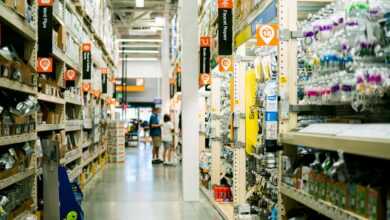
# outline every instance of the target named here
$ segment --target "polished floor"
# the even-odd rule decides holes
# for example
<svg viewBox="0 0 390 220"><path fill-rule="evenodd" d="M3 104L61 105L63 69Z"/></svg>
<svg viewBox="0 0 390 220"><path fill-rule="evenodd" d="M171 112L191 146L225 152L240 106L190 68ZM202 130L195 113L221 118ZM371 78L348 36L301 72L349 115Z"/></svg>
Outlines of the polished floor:
<svg viewBox="0 0 390 220"><path fill-rule="evenodd" d="M151 151L150 146L141 145L139 148L128 149L126 161L124 164L110 164L99 174L92 181L86 189L83 205L85 213L85 220L128 220L132 219L137 220L220 220L221 218L205 198L201 194L201 202L197 203L186 203L182 202L181 186L181 169L178 167L165 167L161 165L151 165Z"/></svg>

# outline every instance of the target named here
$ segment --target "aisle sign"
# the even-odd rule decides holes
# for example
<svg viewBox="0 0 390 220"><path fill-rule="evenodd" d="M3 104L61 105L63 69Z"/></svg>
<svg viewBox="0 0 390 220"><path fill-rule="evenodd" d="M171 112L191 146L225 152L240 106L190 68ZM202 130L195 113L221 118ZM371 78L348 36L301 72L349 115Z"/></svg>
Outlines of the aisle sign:
<svg viewBox="0 0 390 220"><path fill-rule="evenodd" d="M92 47L91 43L86 43L82 44L82 50L83 74L83 79L86 80L91 80L91 73L92 57L91 53Z"/></svg>
<svg viewBox="0 0 390 220"><path fill-rule="evenodd" d="M72 81L76 80L77 76L77 75L76 71L72 69L69 69L65 71L64 78L65 81Z"/></svg>
<svg viewBox="0 0 390 220"><path fill-rule="evenodd" d="M232 14L233 4L233 0L218 0L218 51L219 55L232 55L233 49L233 18Z"/></svg>
<svg viewBox="0 0 390 220"><path fill-rule="evenodd" d="M89 92L91 89L91 83L84 83L83 82L82 87L83 92Z"/></svg>
<svg viewBox="0 0 390 220"><path fill-rule="evenodd" d="M37 60L37 72L40 73L52 73L53 71L53 58L51 57L38 57Z"/></svg>
<svg viewBox="0 0 390 220"><path fill-rule="evenodd" d="M233 72L234 68L233 67L233 61L231 57L219 57L218 61L219 69L220 72Z"/></svg>
<svg viewBox="0 0 390 220"><path fill-rule="evenodd" d="M52 8L54 0L37 0L38 8L38 36L37 69L37 73L53 73L52 43L53 39L52 40L53 28L53 10Z"/></svg>
<svg viewBox="0 0 390 220"><path fill-rule="evenodd" d="M256 35L257 41L257 45L260 46L278 46L279 44L279 25L277 24L271 24L269 25L261 25L257 26Z"/></svg>
<svg viewBox="0 0 390 220"><path fill-rule="evenodd" d="M105 94L107 93L107 88L108 68L101 68L101 73L102 89L102 93Z"/></svg>
<svg viewBox="0 0 390 220"><path fill-rule="evenodd" d="M199 87L210 85L210 59L211 55L210 48L210 37L204 36L200 38L200 68L199 83Z"/></svg>

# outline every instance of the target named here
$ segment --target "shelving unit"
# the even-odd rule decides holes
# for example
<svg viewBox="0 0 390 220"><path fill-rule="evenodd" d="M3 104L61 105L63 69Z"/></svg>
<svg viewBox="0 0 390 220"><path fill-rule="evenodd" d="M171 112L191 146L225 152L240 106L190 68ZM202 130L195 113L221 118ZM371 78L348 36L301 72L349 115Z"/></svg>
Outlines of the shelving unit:
<svg viewBox="0 0 390 220"><path fill-rule="evenodd" d="M32 116L35 121L33 132L8 136L0 136L0 148L17 147L27 142L33 147L33 153L29 167L8 177L0 179L0 191L13 186L28 178L33 178L31 192L32 206L12 219L22 219L25 215L37 210L40 202L38 196L38 178L43 172L38 162L43 158L37 158L36 143L43 139L52 139L61 140L60 150L64 155L60 162L64 166L70 169L69 176L70 180L78 182L85 173L83 167L90 167L94 164L98 164L101 170L105 163L106 149L103 142L98 141L90 142L83 146L84 124L87 129L101 129L99 123L93 124L91 118L84 118L82 112L84 106L93 108L100 107L100 102L104 108L101 115L94 116L100 121L111 120L107 118L102 118L109 106L107 106L105 98L99 98L99 105L83 101L83 95L80 90L82 82L82 59L81 54L77 53L82 43L92 42L92 51L96 69L104 67L109 69L110 76L116 72L116 67L113 58L115 52L111 45L107 45L102 39L115 40L106 30L97 31L87 19L88 14L85 6L80 7L80 1L62 0L55 1L55 4L64 4L66 8L70 10L68 14L53 8L53 27L55 34L53 34L53 55L54 61L53 74L36 77L37 41L37 6L35 1L24 1L31 4L32 22L28 23L22 14L9 6L4 1L0 1L0 22L1 28L0 33L6 29L8 34L6 41L10 43L8 36L17 38L15 42L19 44L23 43L23 52L19 47L17 52L21 59L17 61L8 61L6 57L0 56L0 64L19 66L19 61L29 74L23 72L23 83L0 76L0 90L22 98L30 96L37 98L40 106L40 111ZM76 70L77 78L74 84L67 84L64 79L64 72L70 69ZM95 71L92 75L92 90L101 90L101 74ZM82 150L99 146L99 153L88 158L82 159ZM70 149L65 143L67 134L75 135L75 148ZM76 108L77 120L67 120L66 110ZM112 97L113 85L109 83L106 98ZM65 23L71 20L68 16L73 16L73 22L79 22L81 28L77 29L77 24ZM72 94L68 94L69 87L73 87ZM31 82L26 83L24 78L28 78ZM75 40L72 45L67 40ZM1 103L1 107L9 107L3 105L9 103ZM91 90L86 94L91 97ZM94 177L90 174L89 179ZM10 45L0 45L1 47Z"/></svg>
<svg viewBox="0 0 390 220"><path fill-rule="evenodd" d="M370 218L363 217L358 215L354 213L340 208L334 205L327 201L319 200L308 194L297 190L282 183L280 190L282 194L297 201L302 204L318 212L331 219L338 220L352 219L361 220L367 220Z"/></svg>

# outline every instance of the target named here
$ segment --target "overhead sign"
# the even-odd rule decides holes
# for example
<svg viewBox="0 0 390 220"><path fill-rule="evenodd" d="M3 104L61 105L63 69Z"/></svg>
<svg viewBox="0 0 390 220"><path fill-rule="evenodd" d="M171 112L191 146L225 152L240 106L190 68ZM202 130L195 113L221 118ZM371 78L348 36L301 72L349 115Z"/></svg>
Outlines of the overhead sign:
<svg viewBox="0 0 390 220"><path fill-rule="evenodd" d="M219 57L218 61L219 69L220 72L233 72L234 68L233 67L233 61L231 57Z"/></svg>
<svg viewBox="0 0 390 220"><path fill-rule="evenodd" d="M277 24L270 24L268 25L259 25L258 24L256 33L257 43L258 46L278 46L279 44L279 25Z"/></svg>
<svg viewBox="0 0 390 220"><path fill-rule="evenodd" d="M37 73L53 73L52 45L53 37L52 38L53 30L53 10L52 8L54 0L37 0L38 8L38 35L37 68Z"/></svg>
<svg viewBox="0 0 390 220"><path fill-rule="evenodd" d="M233 6L233 0L218 0L218 51L219 55L232 55L233 49L233 16L232 12Z"/></svg>
<svg viewBox="0 0 390 220"><path fill-rule="evenodd" d="M77 76L77 75L76 71L72 69L69 69L65 71L64 76L64 80L68 81L72 81L76 80Z"/></svg>
<svg viewBox="0 0 390 220"><path fill-rule="evenodd" d="M210 50L211 43L211 38L207 36L204 36L200 38L200 66L199 83L199 87L205 86L210 84L210 69L211 49Z"/></svg>
<svg viewBox="0 0 390 220"><path fill-rule="evenodd" d="M91 73L92 57L91 53L92 47L91 43L86 43L82 44L82 50L83 74L83 79L86 80L91 80Z"/></svg>
<svg viewBox="0 0 390 220"><path fill-rule="evenodd" d="M107 93L107 89L108 77L108 68L101 68L101 77L102 89L102 93L105 94Z"/></svg>

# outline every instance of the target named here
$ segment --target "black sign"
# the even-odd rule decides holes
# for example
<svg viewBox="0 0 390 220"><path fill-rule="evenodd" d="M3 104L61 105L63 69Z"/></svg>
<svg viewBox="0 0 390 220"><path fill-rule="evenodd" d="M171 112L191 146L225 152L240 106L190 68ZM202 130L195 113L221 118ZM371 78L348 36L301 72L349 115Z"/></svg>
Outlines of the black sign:
<svg viewBox="0 0 390 220"><path fill-rule="evenodd" d="M181 72L177 72L176 81L176 90L177 92L181 92Z"/></svg>
<svg viewBox="0 0 390 220"><path fill-rule="evenodd" d="M210 73L210 47L201 47L200 50L200 73Z"/></svg>
<svg viewBox="0 0 390 220"><path fill-rule="evenodd" d="M92 62L91 49L91 44L89 43L84 43L82 46L82 58L83 64L82 62L83 68L83 80L91 80L91 66Z"/></svg>
<svg viewBox="0 0 390 220"><path fill-rule="evenodd" d="M38 1L38 53L38 57L49 57L52 55L52 51L53 43L52 44L53 37L52 33L53 27L53 17L52 12L53 14L52 4L48 3L39 3L43 1Z"/></svg>
<svg viewBox="0 0 390 220"><path fill-rule="evenodd" d="M219 55L232 55L233 49L233 26L232 13L232 9L228 8L219 8L218 11L218 49Z"/></svg>
<svg viewBox="0 0 390 220"><path fill-rule="evenodd" d="M108 81L107 76L107 74L101 74L102 86L102 93L105 94L107 93L107 79Z"/></svg>

